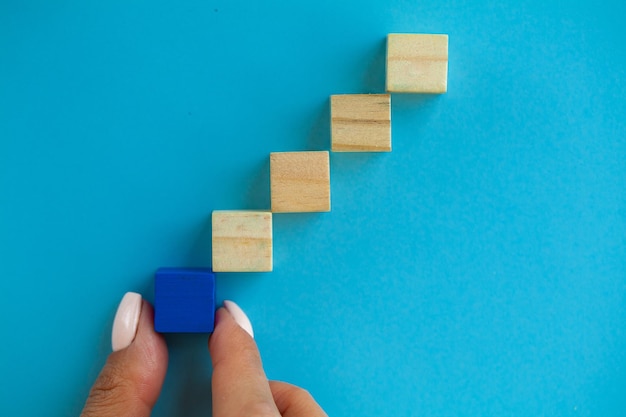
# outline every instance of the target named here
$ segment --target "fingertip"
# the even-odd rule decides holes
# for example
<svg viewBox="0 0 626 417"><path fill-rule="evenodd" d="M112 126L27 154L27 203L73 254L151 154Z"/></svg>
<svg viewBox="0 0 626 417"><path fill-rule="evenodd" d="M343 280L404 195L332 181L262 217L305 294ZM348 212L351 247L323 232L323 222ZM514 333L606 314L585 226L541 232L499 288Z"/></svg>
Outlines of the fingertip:
<svg viewBox="0 0 626 417"><path fill-rule="evenodd" d="M221 307L216 311L215 320L215 325L214 330L209 339L209 349L213 358L218 358L229 353L232 347L239 347L249 345L254 345L254 340L250 338L249 334L236 322L232 315L225 307Z"/></svg>
<svg viewBox="0 0 626 417"><path fill-rule="evenodd" d="M141 310L135 341L131 344L130 349L136 350L140 350L152 360L150 361L162 368L167 368L168 353L167 346L164 337L159 333L154 330L154 310L151 304L143 299Z"/></svg>
<svg viewBox="0 0 626 417"><path fill-rule="evenodd" d="M225 300L222 307L218 308L215 314L214 330L209 339L209 349L213 356L219 356L219 352L224 350L218 347L216 345L230 345L234 344L243 345L254 344L254 334L251 323L247 316L237 304L231 301Z"/></svg>

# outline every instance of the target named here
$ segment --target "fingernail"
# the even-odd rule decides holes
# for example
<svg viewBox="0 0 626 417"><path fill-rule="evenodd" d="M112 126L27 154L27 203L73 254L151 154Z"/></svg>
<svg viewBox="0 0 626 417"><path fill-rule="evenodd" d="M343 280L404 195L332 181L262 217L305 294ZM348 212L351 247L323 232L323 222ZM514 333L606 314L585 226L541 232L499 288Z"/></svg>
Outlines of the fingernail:
<svg viewBox="0 0 626 417"><path fill-rule="evenodd" d="M225 300L223 304L225 308L233 317L236 323L247 332L250 336L254 338L254 335L252 325L249 319L242 309L235 303L231 301Z"/></svg>
<svg viewBox="0 0 626 417"><path fill-rule="evenodd" d="M142 298L140 294L132 292L127 292L124 296L118 307L113 324L112 335L112 348L114 352L128 347L134 340L137 331L142 302Z"/></svg>

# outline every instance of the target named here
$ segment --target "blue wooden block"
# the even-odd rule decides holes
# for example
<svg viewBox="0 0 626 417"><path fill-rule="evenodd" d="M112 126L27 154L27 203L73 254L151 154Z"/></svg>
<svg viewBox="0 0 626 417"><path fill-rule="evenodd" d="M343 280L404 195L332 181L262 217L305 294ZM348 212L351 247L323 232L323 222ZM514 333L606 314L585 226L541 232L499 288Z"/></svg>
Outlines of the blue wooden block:
<svg viewBox="0 0 626 417"><path fill-rule="evenodd" d="M155 331L165 333L209 333L213 331L214 327L215 301L215 274L209 268L159 268L155 275Z"/></svg>

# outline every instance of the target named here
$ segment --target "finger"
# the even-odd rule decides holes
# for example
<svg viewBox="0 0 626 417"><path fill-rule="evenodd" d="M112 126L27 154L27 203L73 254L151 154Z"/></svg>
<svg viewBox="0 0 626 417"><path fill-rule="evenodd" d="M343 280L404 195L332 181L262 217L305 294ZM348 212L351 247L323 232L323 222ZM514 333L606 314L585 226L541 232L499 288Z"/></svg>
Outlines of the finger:
<svg viewBox="0 0 626 417"><path fill-rule="evenodd" d="M299 387L284 382L274 381L270 381L269 384L276 406L283 417L299 417L303 416L312 417L327 417L327 415L307 391Z"/></svg>
<svg viewBox="0 0 626 417"><path fill-rule="evenodd" d="M129 345L109 355L105 365L91 390L82 413L80 417L148 417L159 395L166 372L168 359L167 347L163 338L154 331L154 313L150 304L142 300L139 295L138 318L136 336L128 340ZM125 296L115 320L114 332L119 326L120 311L128 296ZM117 343L114 333L113 342L114 346L120 344L119 337Z"/></svg>
<svg viewBox="0 0 626 417"><path fill-rule="evenodd" d="M213 394L213 417L232 417L249 416L262 417L279 416L263 368L259 352L255 342L251 335L238 324L232 314L226 308L221 308L217 311L215 329L209 340L209 348L213 364L212 390ZM241 310L232 303L227 305L234 311L238 320L247 319Z"/></svg>

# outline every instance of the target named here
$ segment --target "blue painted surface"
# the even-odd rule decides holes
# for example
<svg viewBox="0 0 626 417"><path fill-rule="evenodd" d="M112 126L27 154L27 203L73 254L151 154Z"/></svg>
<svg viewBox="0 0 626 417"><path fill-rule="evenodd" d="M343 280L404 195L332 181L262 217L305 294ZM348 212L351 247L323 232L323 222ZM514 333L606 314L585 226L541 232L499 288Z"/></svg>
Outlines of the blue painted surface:
<svg viewBox="0 0 626 417"><path fill-rule="evenodd" d="M154 306L155 310L155 331L165 333L211 333L214 328L215 302L215 274L208 268L161 268L156 271L155 276Z"/></svg>
<svg viewBox="0 0 626 417"><path fill-rule="evenodd" d="M210 212L215 209L269 209L268 152L329 149L328 97L332 94L381 92L384 87L384 39L388 32L448 33L450 54L448 93L439 97L393 96L392 116L393 152L383 155L331 155L332 212L274 216L274 272L265 274L217 274L217 300L235 299L250 316L269 377L299 384L310 390L331 416L623 416L626 408L626 196L626 31L624 2L580 0L460 1L353 0L341 1L73 1L0 1L0 356L0 414L11 416L76 415L110 348L111 322L123 293L133 290L152 298L154 269L160 265L211 266ZM205 335L167 335L171 366L154 416L198 416L210 414L210 366Z"/></svg>

